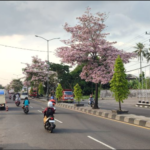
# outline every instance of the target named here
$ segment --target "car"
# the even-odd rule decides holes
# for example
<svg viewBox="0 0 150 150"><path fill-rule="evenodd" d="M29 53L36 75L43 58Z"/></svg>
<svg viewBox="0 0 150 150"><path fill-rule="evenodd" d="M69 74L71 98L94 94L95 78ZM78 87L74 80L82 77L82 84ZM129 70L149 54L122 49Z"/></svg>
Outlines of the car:
<svg viewBox="0 0 150 150"><path fill-rule="evenodd" d="M23 99L24 100L27 96L28 98L28 93L21 93L20 99L22 100Z"/></svg>

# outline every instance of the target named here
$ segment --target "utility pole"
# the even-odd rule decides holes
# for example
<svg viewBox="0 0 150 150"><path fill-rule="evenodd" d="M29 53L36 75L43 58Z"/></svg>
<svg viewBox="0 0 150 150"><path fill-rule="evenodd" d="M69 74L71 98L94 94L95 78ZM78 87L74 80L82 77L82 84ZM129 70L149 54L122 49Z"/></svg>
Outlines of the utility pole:
<svg viewBox="0 0 150 150"><path fill-rule="evenodd" d="M37 37L44 39L46 42L47 40L47 56L48 66L49 64L49 41L56 39L60 39L61 38L56 38L50 39L48 40L40 36L36 35L34 36ZM49 99L49 74L47 74L47 102ZM49 71L49 67L51 66L47 67L47 73Z"/></svg>

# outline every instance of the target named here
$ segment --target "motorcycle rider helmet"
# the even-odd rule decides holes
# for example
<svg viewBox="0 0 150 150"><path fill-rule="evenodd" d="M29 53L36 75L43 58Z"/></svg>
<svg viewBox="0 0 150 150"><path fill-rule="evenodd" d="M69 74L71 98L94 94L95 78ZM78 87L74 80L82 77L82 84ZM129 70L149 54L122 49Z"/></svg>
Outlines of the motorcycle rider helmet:
<svg viewBox="0 0 150 150"><path fill-rule="evenodd" d="M47 105L48 107L53 108L53 104L50 100Z"/></svg>

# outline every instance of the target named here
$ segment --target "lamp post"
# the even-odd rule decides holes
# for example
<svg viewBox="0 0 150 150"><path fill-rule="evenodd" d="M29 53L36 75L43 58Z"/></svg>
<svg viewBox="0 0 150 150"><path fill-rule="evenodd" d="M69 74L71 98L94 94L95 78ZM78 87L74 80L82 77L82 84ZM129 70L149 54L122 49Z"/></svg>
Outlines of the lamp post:
<svg viewBox="0 0 150 150"><path fill-rule="evenodd" d="M49 41L56 39L60 39L61 38L56 38L50 39L48 40L40 36L36 35L34 36L37 37L38 37L43 39L47 41L47 60L49 65ZM49 80L48 79L49 75L47 73L47 102L49 99ZM48 72L48 69L47 70Z"/></svg>

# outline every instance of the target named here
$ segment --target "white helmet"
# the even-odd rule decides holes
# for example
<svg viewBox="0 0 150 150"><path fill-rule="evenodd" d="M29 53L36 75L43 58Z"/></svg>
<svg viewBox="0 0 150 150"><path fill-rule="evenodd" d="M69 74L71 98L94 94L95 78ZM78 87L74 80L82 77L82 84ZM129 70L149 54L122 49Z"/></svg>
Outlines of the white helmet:
<svg viewBox="0 0 150 150"><path fill-rule="evenodd" d="M50 100L47 105L48 107L52 108L53 106L53 104Z"/></svg>

